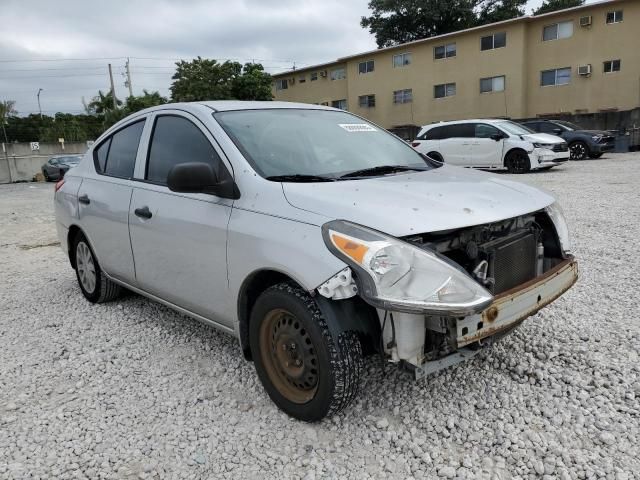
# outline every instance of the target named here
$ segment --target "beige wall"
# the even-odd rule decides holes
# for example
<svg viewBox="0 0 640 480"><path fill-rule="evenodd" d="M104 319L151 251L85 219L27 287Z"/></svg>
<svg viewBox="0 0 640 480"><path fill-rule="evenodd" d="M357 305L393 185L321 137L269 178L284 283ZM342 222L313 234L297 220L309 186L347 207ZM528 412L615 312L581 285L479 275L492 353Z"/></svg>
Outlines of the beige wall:
<svg viewBox="0 0 640 480"><path fill-rule="evenodd" d="M281 75L275 78L295 78L296 82L286 90L273 91L277 100L318 103L347 98L348 109L388 128L403 125L422 125L434 121L478 117L532 117L543 113L568 112L585 109L591 112L612 108L625 110L640 106L640 34L636 30L640 28L640 1L626 0L539 18L527 18L463 32L443 38L426 40L394 48L346 58L337 63ZM570 39L542 42L543 26L563 20L574 20L574 33ZM571 84L564 86L540 87L541 70L572 66ZM481 52L480 37L499 32L507 32L507 47ZM348 78L331 82L330 75L315 82L309 82L309 72L330 69L345 65ZM480 93L480 78L505 75L505 92ZM433 50L434 46L456 42L457 57L435 60ZM434 99L434 85L456 82L456 96ZM413 102L406 104L393 104L393 91L410 88L413 92ZM606 26L606 11L624 9L624 22ZM412 53L412 64L394 69L393 54ZM602 61L622 59L621 72L604 74ZM376 94L376 106L372 108L359 108L358 95ZM375 61L375 72L359 75L358 63L371 59ZM577 75L578 66L588 63L593 65L593 74L588 79ZM579 27L579 17L593 15L593 27L584 28ZM297 77L306 74L307 82L300 85Z"/></svg>

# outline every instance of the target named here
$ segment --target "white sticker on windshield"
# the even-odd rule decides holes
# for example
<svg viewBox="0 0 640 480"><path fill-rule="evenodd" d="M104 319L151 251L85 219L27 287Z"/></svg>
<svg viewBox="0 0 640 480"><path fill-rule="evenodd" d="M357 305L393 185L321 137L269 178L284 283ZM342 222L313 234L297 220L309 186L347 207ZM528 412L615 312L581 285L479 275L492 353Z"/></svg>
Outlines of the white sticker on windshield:
<svg viewBox="0 0 640 480"><path fill-rule="evenodd" d="M375 128L367 124L339 124L340 128L341 127L348 132L373 132L377 131Z"/></svg>

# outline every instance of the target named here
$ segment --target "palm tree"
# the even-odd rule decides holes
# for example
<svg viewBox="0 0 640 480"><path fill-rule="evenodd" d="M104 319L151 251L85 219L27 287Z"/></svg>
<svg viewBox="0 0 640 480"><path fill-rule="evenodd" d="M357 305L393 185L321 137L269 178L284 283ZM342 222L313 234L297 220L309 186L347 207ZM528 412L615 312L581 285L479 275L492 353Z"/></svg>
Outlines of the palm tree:
<svg viewBox="0 0 640 480"><path fill-rule="evenodd" d="M97 96L93 97L92 101L87 106L88 113L101 115L106 113L108 111L113 110L113 96L111 90L105 94L99 89ZM118 106L122 105L122 101L116 99L116 103Z"/></svg>

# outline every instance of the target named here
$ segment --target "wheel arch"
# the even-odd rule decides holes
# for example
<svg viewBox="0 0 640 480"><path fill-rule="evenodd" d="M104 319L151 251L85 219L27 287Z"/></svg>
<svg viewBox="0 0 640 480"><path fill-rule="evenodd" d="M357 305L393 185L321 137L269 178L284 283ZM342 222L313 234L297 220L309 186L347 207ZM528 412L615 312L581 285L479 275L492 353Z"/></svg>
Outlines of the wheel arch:
<svg viewBox="0 0 640 480"><path fill-rule="evenodd" d="M238 321L238 334L242 351L245 359L252 360L249 337L249 325L253 306L261 293L270 287L280 283L290 282L310 292L327 323L334 332L351 331L357 331L365 354L370 354L377 350L380 337L380 325L376 310L358 296L342 300L331 300L304 288L300 282L283 272L271 269L263 269L254 272L247 277L240 288L237 301Z"/></svg>
<svg viewBox="0 0 640 480"><path fill-rule="evenodd" d="M529 154L525 149L521 147L515 146L515 147L508 148L510 149L504 154L503 161L503 165L506 169L507 165L507 162L510 156L514 153L519 152L523 153L528 156L529 156Z"/></svg>
<svg viewBox="0 0 640 480"><path fill-rule="evenodd" d="M69 260L73 269L77 268L76 267L75 258L75 252L73 248L74 238L80 233L84 236L87 241L95 259L96 259L101 267L102 269L102 264L98 255L95 249L92 241L90 237L78 224L73 224L69 226L67 234L67 242L68 254Z"/></svg>

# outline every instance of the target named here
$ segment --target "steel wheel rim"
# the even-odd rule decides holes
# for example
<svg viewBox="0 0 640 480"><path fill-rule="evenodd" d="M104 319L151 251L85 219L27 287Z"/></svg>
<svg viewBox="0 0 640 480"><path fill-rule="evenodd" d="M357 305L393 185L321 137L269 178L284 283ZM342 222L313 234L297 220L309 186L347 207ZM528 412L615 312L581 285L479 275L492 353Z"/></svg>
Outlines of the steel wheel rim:
<svg viewBox="0 0 640 480"><path fill-rule="evenodd" d="M313 399L317 391L319 378L318 359L315 347L302 323L291 313L283 309L275 309L267 313L260 327L259 336L261 358L267 374L271 382L280 394L293 403L300 404L306 403Z"/></svg>
<svg viewBox="0 0 640 480"><path fill-rule="evenodd" d="M571 158L574 159L580 160L585 158L586 154L586 147L582 144L578 143L571 146Z"/></svg>
<svg viewBox="0 0 640 480"><path fill-rule="evenodd" d="M82 241L78 243L76 250L76 266L81 285L89 293L93 293L95 289L97 276L96 273L95 264L90 250L87 244Z"/></svg>

